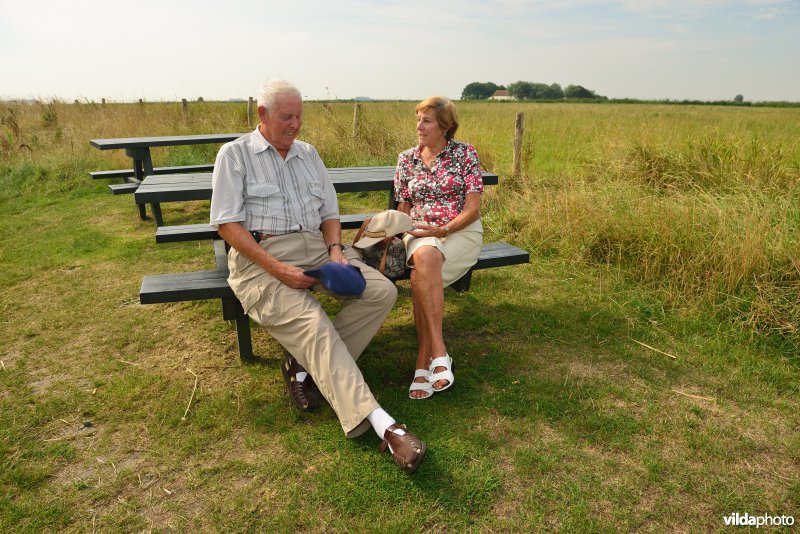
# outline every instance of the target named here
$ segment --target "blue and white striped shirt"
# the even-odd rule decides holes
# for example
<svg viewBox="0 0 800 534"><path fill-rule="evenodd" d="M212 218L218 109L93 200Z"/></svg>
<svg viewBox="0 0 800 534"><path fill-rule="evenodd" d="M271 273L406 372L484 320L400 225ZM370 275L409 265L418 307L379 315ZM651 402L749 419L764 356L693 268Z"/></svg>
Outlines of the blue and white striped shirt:
<svg viewBox="0 0 800 534"><path fill-rule="evenodd" d="M339 217L338 204L335 190L317 150L310 144L296 140L292 143L285 160L257 129L253 132L222 146L217 156L212 177L211 225L216 228L221 224L238 221L248 230L277 235L298 231L319 232L322 221Z"/></svg>

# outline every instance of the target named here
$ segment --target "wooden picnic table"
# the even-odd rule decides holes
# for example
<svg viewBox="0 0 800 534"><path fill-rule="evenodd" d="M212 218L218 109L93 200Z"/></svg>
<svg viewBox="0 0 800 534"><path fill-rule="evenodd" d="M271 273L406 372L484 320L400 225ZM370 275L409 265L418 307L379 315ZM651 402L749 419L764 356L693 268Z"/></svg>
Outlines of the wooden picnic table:
<svg viewBox="0 0 800 534"><path fill-rule="evenodd" d="M126 177L126 181L139 185L149 175L154 175L154 171L150 149L154 147L175 146L220 143L225 143L241 137L245 133L230 133L226 134L210 134L127 138L101 139L90 140L90 145L100 150L107 150L124 149L126 153L133 160L133 176ZM138 203L139 211L141 219L146 219L144 204Z"/></svg>
<svg viewBox="0 0 800 534"><path fill-rule="evenodd" d="M147 304L213 299L221 299L223 319L235 321L239 354L243 362L253 359L250 321L228 283L227 250L216 229L208 224L194 224L167 227L163 225L160 207L161 202L193 200L210 200L212 191L210 173L190 173L186 174L147 176L135 193L138 202L152 204L157 226L156 241L160 243L177 242L200 239L212 239L216 270L148 275L143 278L139 294L140 303ZM329 168L328 173L337 193L372 191L393 191L395 166ZM529 252L507 243L489 243L483 245L478 261L461 279L451 285L457 291L469 291L473 271L520 264L529 262ZM343 228L354 229L359 227L369 214L347 214L340 217ZM498 185L498 175L483 171L484 185ZM392 194L389 194L389 208L395 207Z"/></svg>
<svg viewBox="0 0 800 534"><path fill-rule="evenodd" d="M190 173L188 174L158 175L148 175L135 192L136 204L151 203L156 226L163 226L163 218L159 203L166 202L200 200L210 200L212 194L211 173ZM375 166L366 167L329 168L328 173L337 193L376 191L393 191L395 166ZM483 180L485 185L497 185L499 176L483 171ZM396 205L390 193L388 207L393 209Z"/></svg>

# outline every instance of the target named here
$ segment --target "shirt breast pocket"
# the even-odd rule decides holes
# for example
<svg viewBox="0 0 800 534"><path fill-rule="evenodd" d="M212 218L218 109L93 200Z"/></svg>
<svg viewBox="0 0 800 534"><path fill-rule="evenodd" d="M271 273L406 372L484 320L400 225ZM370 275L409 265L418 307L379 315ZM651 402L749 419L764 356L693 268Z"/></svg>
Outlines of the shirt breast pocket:
<svg viewBox="0 0 800 534"><path fill-rule="evenodd" d="M319 211L324 201L325 197L324 191L318 187L309 187L309 200L311 207L314 211Z"/></svg>
<svg viewBox="0 0 800 534"><path fill-rule="evenodd" d="M273 214L281 209L283 204L283 196L278 186L270 183L248 183L246 186L245 205L245 209L253 214L266 215Z"/></svg>

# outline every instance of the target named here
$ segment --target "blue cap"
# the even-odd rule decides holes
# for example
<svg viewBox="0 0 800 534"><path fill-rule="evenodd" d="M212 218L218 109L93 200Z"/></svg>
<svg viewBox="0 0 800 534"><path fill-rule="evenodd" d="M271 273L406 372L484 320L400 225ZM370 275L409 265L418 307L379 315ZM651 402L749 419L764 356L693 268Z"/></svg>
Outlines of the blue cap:
<svg viewBox="0 0 800 534"><path fill-rule="evenodd" d="M360 269L352 265L329 262L318 269L303 271L306 275L320 279L324 287L333 293L340 295L358 296L362 294L366 286L366 282Z"/></svg>

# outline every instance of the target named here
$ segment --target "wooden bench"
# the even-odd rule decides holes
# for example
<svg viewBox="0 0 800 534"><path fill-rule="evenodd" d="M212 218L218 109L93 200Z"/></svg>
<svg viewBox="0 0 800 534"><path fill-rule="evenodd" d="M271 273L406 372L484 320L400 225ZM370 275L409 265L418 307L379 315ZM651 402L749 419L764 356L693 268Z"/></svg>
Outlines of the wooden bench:
<svg viewBox="0 0 800 534"><path fill-rule="evenodd" d="M144 277L141 285L139 297L141 304L150 304L215 299L221 299L224 320L234 320L236 324L238 349L241 360L246 361L253 359L249 317L244 312L227 281L228 272L224 242L217 239L214 243L216 269L209 271L148 275ZM462 292L469 289L473 271L510 265L529 263L529 252L506 243L492 243L484 245L476 265L463 277L451 286L457 291Z"/></svg>

